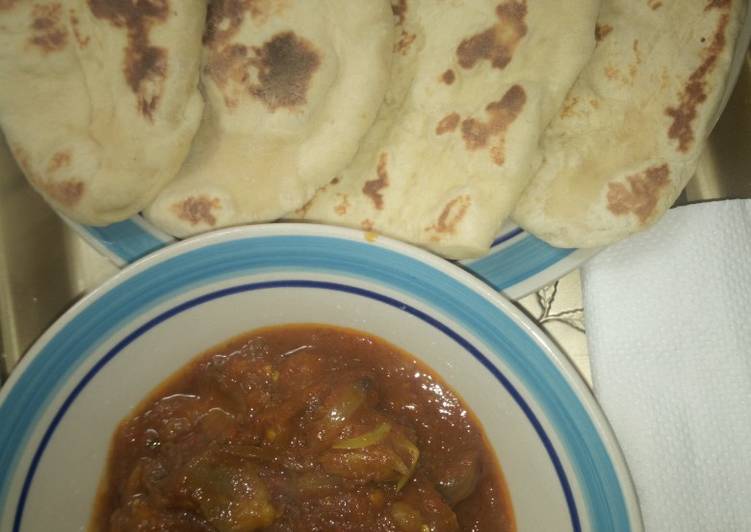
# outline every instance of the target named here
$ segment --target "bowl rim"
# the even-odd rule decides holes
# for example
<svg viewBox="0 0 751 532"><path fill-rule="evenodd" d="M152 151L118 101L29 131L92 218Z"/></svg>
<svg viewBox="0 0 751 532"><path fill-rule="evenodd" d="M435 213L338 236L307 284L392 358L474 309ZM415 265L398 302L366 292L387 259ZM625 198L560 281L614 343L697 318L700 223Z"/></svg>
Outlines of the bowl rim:
<svg viewBox="0 0 751 532"><path fill-rule="evenodd" d="M602 248L557 248L545 242L512 222L508 221L502 226L487 252L483 256L455 261L444 260L457 263L511 299L519 299L562 277L582 265L599 252ZM140 214L119 222L102 227L81 225L56 210L61 218L70 228L120 270L149 254L177 244L193 237L182 239L173 237L158 229ZM312 221L300 222L282 220L258 225L268 225L272 223L325 225L331 227L344 227ZM244 224L236 227L247 227L255 224ZM219 229L211 232L220 232L225 229Z"/></svg>
<svg viewBox="0 0 751 532"><path fill-rule="evenodd" d="M39 356L46 344L86 308L116 287L159 264L177 256L220 243L250 238L283 236L336 238L384 248L417 261L452 278L465 288L476 293L504 314L545 353L580 403L594 427L614 468L632 530L643 530L643 525L634 486L622 452L610 425L588 386L570 361L536 325L520 310L489 286L461 268L421 249L399 241L356 230L312 224L266 224L244 227L231 228L187 239L143 258L127 267L76 303L37 340L0 391L0 412L12 390L22 378L35 358ZM28 437L37 424L30 424Z"/></svg>

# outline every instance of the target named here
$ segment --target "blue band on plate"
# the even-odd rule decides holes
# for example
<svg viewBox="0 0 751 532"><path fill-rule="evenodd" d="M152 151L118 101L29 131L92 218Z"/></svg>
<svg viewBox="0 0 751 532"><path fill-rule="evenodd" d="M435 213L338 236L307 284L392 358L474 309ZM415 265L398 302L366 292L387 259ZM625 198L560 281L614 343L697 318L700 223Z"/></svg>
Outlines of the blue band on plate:
<svg viewBox="0 0 751 532"><path fill-rule="evenodd" d="M315 272L371 281L393 288L430 305L459 323L501 357L502 361L534 396L565 449L586 506L588 520L594 530L623 531L632 530L626 504L617 473L600 436L584 406L556 365L527 332L490 301L449 275L409 256L363 242L333 237L302 236L271 236L222 241L166 259L112 287L83 309L61 328L29 363L0 406L0 504L7 504L8 485L14 468L35 424L68 377L101 342L116 334L123 324L131 322L168 298L196 287L241 275L269 272Z"/></svg>
<svg viewBox="0 0 751 532"><path fill-rule="evenodd" d="M369 290L336 283L299 280L281 280L237 286L216 291L196 298L166 311L137 329L120 342L95 364L74 387L54 416L43 436L35 452L25 477L14 518L13 532L19 532L28 493L40 460L57 427L71 405L85 387L107 363L120 353L127 346L147 331L174 316L209 301L247 291L291 287L314 288L346 292L379 301L408 313L424 321L451 338L467 351L487 369L500 382L522 410L529 421L533 426L549 456L558 477L569 511L573 532L581 532L581 525L572 490L561 462L551 441L533 411L509 380L479 350L463 337L444 324L421 311L396 299Z"/></svg>
<svg viewBox="0 0 751 532"><path fill-rule="evenodd" d="M506 290L536 275L566 258L576 250L555 248L516 227L505 232L492 243L491 252L483 258L461 262L462 266L500 291ZM139 217L104 227L83 226L75 223L70 224L104 248L123 264L128 264L168 244L169 240L148 229L150 224L144 220L138 223L132 220L142 218Z"/></svg>
<svg viewBox="0 0 751 532"><path fill-rule="evenodd" d="M169 242L156 236L132 220L127 220L103 227L85 226L78 224L73 225L104 247L107 251L127 264L131 263L144 256L165 246Z"/></svg>
<svg viewBox="0 0 751 532"><path fill-rule="evenodd" d="M528 279L561 261L573 253L577 249L557 248L553 247L532 235L526 233L523 238L509 246L495 252L491 250L490 254L477 260L467 261L463 266L472 273L488 283L499 291L505 290ZM514 234L511 238L524 232L519 228L520 233ZM494 245L498 245L498 240Z"/></svg>

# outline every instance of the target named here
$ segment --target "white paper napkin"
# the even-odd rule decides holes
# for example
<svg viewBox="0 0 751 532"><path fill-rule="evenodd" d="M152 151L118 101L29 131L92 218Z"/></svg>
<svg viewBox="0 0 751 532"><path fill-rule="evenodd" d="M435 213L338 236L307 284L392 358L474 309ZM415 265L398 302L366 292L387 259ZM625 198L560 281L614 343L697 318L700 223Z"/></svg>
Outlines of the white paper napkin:
<svg viewBox="0 0 751 532"><path fill-rule="evenodd" d="M620 442L634 478L647 532L751 531L751 199L692 205L671 210L656 227L601 252L583 270L584 308L594 388Z"/></svg>

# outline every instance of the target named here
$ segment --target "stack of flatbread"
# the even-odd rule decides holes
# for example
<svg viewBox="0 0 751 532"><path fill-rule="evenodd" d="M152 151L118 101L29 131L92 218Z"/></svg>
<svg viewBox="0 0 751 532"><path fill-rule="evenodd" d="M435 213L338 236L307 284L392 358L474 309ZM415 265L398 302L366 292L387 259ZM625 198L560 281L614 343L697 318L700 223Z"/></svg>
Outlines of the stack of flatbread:
<svg viewBox="0 0 751 532"><path fill-rule="evenodd" d="M577 247L605 245L653 223L672 203L691 176L727 89L731 61L747 0L377 0L136 0L0 0L0 122L14 156L35 188L57 209L82 224L105 225L142 212L154 225L179 238L225 226L284 219L306 220L361 228L409 241L453 259L483 255L508 217L554 245Z"/></svg>
<svg viewBox="0 0 751 532"><path fill-rule="evenodd" d="M671 206L694 173L704 143L716 119L726 88L733 53L747 5L746 0L604 0L596 29L598 43L595 52L569 94L563 107L545 132L542 142L544 162L515 208L513 217L523 227L554 245L566 247L587 247L605 245L651 225Z"/></svg>
<svg viewBox="0 0 751 532"><path fill-rule="evenodd" d="M178 237L220 226L274 220L306 203L315 192L350 162L382 102L389 79L393 25L390 4L385 0L216 0L210 3L202 56L201 84L206 102L204 117L188 158L175 180L165 187L145 213L155 224Z"/></svg>
<svg viewBox="0 0 751 532"><path fill-rule="evenodd" d="M36 189L59 210L82 223L101 225L121 220L141 210L180 169L201 120L203 102L198 89L198 71L206 4L194 1L115 2L106 0L77 0L55 1L1 0L0 5L0 123L17 162Z"/></svg>
<svg viewBox="0 0 751 532"><path fill-rule="evenodd" d="M305 219L359 227L407 240L454 258L480 255L488 249L493 238L541 163L540 136L561 105L566 94L592 52L598 1L588 0L566 3L555 0L525 0L444 2L433 0L406 0L399 8L394 46L394 77L399 81L392 83L376 122L364 140L355 160L337 175L338 179L317 193L314 199L296 214Z"/></svg>

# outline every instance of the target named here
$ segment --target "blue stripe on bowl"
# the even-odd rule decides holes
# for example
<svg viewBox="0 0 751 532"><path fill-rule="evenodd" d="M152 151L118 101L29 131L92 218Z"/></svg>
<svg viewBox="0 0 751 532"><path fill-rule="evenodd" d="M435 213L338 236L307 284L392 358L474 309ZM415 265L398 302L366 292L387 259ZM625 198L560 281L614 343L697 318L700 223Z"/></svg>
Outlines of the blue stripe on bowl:
<svg viewBox="0 0 751 532"><path fill-rule="evenodd" d="M524 238L497 252L493 252L482 258L461 263L463 267L495 288L500 291L506 290L551 267L573 253L576 249L556 248L529 234L525 234Z"/></svg>
<svg viewBox="0 0 751 532"><path fill-rule="evenodd" d="M518 226L505 232L493 241L490 254L480 259L461 261L462 266L500 291L506 290L538 274L569 256L576 249L563 249L555 248L527 233ZM171 240L160 237L156 229L150 230L151 224L139 215L129 220L104 227L84 226L71 222L72 226L97 242L125 264L131 263L138 259L171 243ZM493 249L505 244L504 248L493 252ZM512 240L521 236L517 241L507 245Z"/></svg>
<svg viewBox="0 0 751 532"><path fill-rule="evenodd" d="M203 295L166 311L137 329L120 342L92 367L70 393L56 413L37 447L26 475L14 517L13 532L19 532L27 496L41 457L55 430L71 405L85 387L105 365L136 339L149 330L172 317L206 302L242 292L267 289L293 287L313 288L346 292L379 301L410 314L424 321L451 338L482 364L510 394L533 426L552 462L560 483L568 507L573 532L581 532L581 525L574 497L563 467L551 441L531 408L504 374L494 365L474 346L460 335L444 324L421 311L396 299L372 291L337 283L300 280L279 280L231 287Z"/></svg>
<svg viewBox="0 0 751 532"><path fill-rule="evenodd" d="M165 246L167 242L159 238L132 220L127 220L103 227L85 226L77 224L73 226L101 244L104 248L127 264L131 263L144 256Z"/></svg>
<svg viewBox="0 0 751 532"><path fill-rule="evenodd" d="M220 241L164 260L112 287L84 307L31 359L0 407L0 419L4 420L0 434L0 503L5 502L11 473L35 423L70 374L96 346L116 332L120 327L166 299L190 288L239 275L287 271L291 272L310 271L369 280L397 290L427 303L465 327L502 358L504 363L534 396L565 448L587 505L587 511L593 530L624 531L632 529L621 485L606 448L584 406L547 353L538 346L530 335L489 300L449 275L409 256L363 242L331 237L307 236L272 236Z"/></svg>

